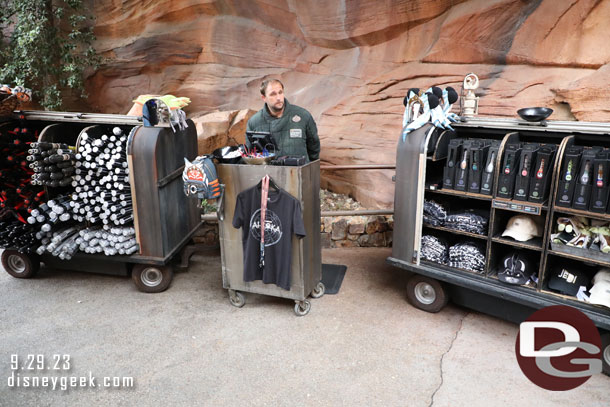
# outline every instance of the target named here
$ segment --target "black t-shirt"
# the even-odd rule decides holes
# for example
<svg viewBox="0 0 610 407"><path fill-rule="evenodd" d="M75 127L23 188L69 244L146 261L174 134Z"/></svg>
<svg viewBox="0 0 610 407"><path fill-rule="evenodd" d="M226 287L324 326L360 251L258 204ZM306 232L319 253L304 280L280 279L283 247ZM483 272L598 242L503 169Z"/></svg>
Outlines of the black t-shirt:
<svg viewBox="0 0 610 407"><path fill-rule="evenodd" d="M269 189L265 222L265 264L263 269L259 268L260 252L260 224L261 190L256 186L241 192L237 197L234 216L232 224L236 228L242 228L242 239L244 258L244 282L260 280L267 284L274 284L286 290L290 290L291 280L291 238L294 233L299 239L306 235L300 203L297 199L282 190L276 192L273 188Z"/></svg>

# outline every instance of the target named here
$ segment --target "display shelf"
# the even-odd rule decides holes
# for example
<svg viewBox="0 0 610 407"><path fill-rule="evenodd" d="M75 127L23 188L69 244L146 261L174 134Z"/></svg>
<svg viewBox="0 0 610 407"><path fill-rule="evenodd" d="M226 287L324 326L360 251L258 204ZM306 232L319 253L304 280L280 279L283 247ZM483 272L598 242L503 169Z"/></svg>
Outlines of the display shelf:
<svg viewBox="0 0 610 407"><path fill-rule="evenodd" d="M577 123L560 130L539 126L526 128L521 125L490 127L486 124L477 127L475 136L486 137L489 132L501 140L494 157L489 155L490 147L482 159L477 159L477 168L493 168L493 172L479 175L469 165L467 174L462 168L461 161L471 163L478 146L466 143L471 139L472 125L466 128L456 124L456 139L462 139L462 144L449 140L438 155L439 161L428 159L421 152L431 153L428 143L430 127L423 127L410 134L409 143L398 143L397 161L395 206L395 240L389 262L412 273L413 283L407 286L408 299L414 306L429 312L436 312L443 305L422 303L415 294L415 285L423 276L440 282L454 303L520 323L537 309L563 304L580 309L601 330L610 332L610 310L569 297L550 293L545 285L556 266L569 264L577 270L586 270L591 277L595 269L610 267L610 255L605 259L595 258L589 252L577 255L553 250L550 237L558 216L577 215L610 223L610 214L592 212L557 206L557 191L564 191L566 186L560 184L563 158L567 148L571 145L610 147L610 125L604 125L604 132L591 132ZM485 246L485 273L476 273L421 259L416 239L423 233L442 238L449 244L458 244L470 241L481 248ZM449 229L450 225L434 226L422 223L423 199L440 204L448 214L467 211L488 216L488 231L486 236ZM525 285L512 285L497 279L497 267L504 265L504 259L516 251L527 259L538 282ZM544 161L545 171L543 180L531 178L528 183L522 178L504 176L506 152L511 152L510 169L519 168L523 151L533 153L534 144L538 144L538 152L528 155L537 165L530 164L532 171L540 170L542 163L537 160L548 157L555 145L554 157ZM522 242L500 235L510 228L518 238L528 237L529 227L538 237ZM484 185L489 194L464 191L463 185L476 187ZM514 199L514 196L527 197L535 193L545 200L533 202ZM537 231L526 222L516 223L528 217L535 221ZM580 166L572 162L574 178ZM516 154L512 145L520 144L520 153ZM413 257L421 260L414 265Z"/></svg>
<svg viewBox="0 0 610 407"><path fill-rule="evenodd" d="M505 199L501 198L494 198L492 201L492 206L493 208L506 210L523 213L534 215L540 215L543 210L548 210L548 206L547 202L539 204L526 201L512 200Z"/></svg>
<svg viewBox="0 0 610 407"><path fill-rule="evenodd" d="M562 298L564 300L571 301L576 303L580 306L599 311L606 313L610 316L610 308L601 305L588 303L589 302L579 300L577 297L563 294L552 291L547 288L543 288L540 292L544 294L549 295L556 297Z"/></svg>
<svg viewBox="0 0 610 407"><path fill-rule="evenodd" d="M570 259L586 262L607 267L609 265L609 261L604 259L591 257L583 255L578 255L558 249L556 245L554 249L549 249L547 253L554 255ZM588 252L588 249L581 249L584 253Z"/></svg>
<svg viewBox="0 0 610 407"><path fill-rule="evenodd" d="M431 266L439 267L447 271L451 271L461 273L465 273L469 275L472 275L477 276L483 279L487 278L485 277L486 272L479 273L469 270L453 267L450 266L445 264L438 263L431 261L423 259L420 259L421 264L425 264Z"/></svg>
<svg viewBox="0 0 610 407"><path fill-rule="evenodd" d="M586 302L578 300L578 298L574 296L567 295L555 292L549 289L548 289L545 284L545 288L541 289L541 292L546 294L555 296L567 300L574 301L587 304Z"/></svg>
<svg viewBox="0 0 610 407"><path fill-rule="evenodd" d="M521 285L517 285L509 284L503 282L498 279L497 275L489 275L488 273L488 278L497 282L500 284L504 284L508 287L515 288L521 288L529 290L536 290L536 286Z"/></svg>
<svg viewBox="0 0 610 407"><path fill-rule="evenodd" d="M575 209L567 207L563 207L554 205L554 212L559 213L570 215L582 216L601 220L605 220L610 221L610 214L593 212Z"/></svg>
<svg viewBox="0 0 610 407"><path fill-rule="evenodd" d="M493 196L481 194L468 192L449 189L436 189L426 188L426 191L429 192L447 195L460 197L465 198L472 198L487 201L491 201Z"/></svg>
<svg viewBox="0 0 610 407"><path fill-rule="evenodd" d="M456 234L475 238L485 240L487 240L487 235L482 235L470 232L454 229L443 226L436 226L424 223L423 226L430 229L438 230Z"/></svg>
<svg viewBox="0 0 610 407"><path fill-rule="evenodd" d="M542 238L535 238L525 242L522 242L502 237L501 235L497 235L492 238L492 241L495 242L504 244L516 247L521 248L529 249L537 251L542 251Z"/></svg>

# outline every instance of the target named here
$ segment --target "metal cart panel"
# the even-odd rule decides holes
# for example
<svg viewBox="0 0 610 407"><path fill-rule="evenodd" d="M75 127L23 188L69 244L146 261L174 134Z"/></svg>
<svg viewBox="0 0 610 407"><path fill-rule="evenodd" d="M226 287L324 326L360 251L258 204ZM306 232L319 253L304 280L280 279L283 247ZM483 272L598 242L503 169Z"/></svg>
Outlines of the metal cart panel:
<svg viewBox="0 0 610 407"><path fill-rule="evenodd" d="M422 179L425 174L426 154L429 138L435 128L432 124L427 124L422 127L408 134L404 142L400 137L397 148L396 175L394 208L395 213L402 214L394 218L394 236L400 236L400 239L394 239L392 249L392 256L403 261L417 263L419 262L419 251L421 236L421 229L423 210L423 200L424 184L418 185L414 180Z"/></svg>
<svg viewBox="0 0 610 407"><path fill-rule="evenodd" d="M184 166L184 157L194 159L197 151L195 126L189 119L189 128L184 132L173 133L171 129L139 127L129 140L128 153L129 163L132 169L130 173L135 208L134 215L136 219L141 256L161 257L183 243L184 237L201 223L197 202L184 196L181 177ZM138 157L149 157L144 159Z"/></svg>
<svg viewBox="0 0 610 407"><path fill-rule="evenodd" d="M221 243L223 288L302 301L306 299L321 279L320 228L319 183L319 160L300 167L260 166L250 165L234 165L222 164L217 166L220 180L225 186L224 220L218 223ZM243 282L243 263L242 230L233 228L232 224L237 196L240 192L256 185L267 174L271 176L277 185L301 202L306 233L306 238L300 239L292 236L291 290L287 291L272 284L265 284L260 281Z"/></svg>

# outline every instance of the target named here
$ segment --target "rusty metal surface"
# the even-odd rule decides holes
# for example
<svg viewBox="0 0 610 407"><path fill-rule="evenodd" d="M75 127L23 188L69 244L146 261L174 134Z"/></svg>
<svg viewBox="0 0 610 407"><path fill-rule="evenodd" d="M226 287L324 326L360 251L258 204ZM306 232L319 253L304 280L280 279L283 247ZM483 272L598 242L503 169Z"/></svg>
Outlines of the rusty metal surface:
<svg viewBox="0 0 610 407"><path fill-rule="evenodd" d="M183 192L181 177L167 177L184 165L184 157L193 160L197 152L195 125L190 121L187 130L175 133L169 128L159 128L139 127L129 140L128 153L130 168L130 178L132 182L132 193L136 198L134 205L134 216L139 238L141 256L164 259L171 253L175 253L178 247L184 244L184 239L201 223L197 200L187 198ZM168 182L158 184L164 177Z"/></svg>
<svg viewBox="0 0 610 407"><path fill-rule="evenodd" d="M319 216L323 217L348 216L363 216L386 215L394 215L394 209L389 209L385 210L381 209L382 210L357 210L335 211L321 211ZM202 221L210 222L214 222L218 221L218 217L217 213L209 213L201 216Z"/></svg>
<svg viewBox="0 0 610 407"><path fill-rule="evenodd" d="M80 123L84 125L97 124L122 125L131 125L133 126L142 125L142 120L141 116L132 116L112 114L87 113L73 112L38 111L14 111L12 115L12 119L24 119L30 121L35 121L39 120L43 121Z"/></svg>
<svg viewBox="0 0 610 407"><path fill-rule="evenodd" d="M300 167L287 167L260 165L237 165L221 164L217 166L218 175L225 187L224 220L219 222L219 231L221 247L223 284L224 288L285 298L301 301L307 298L321 278L320 213L319 190L320 184L319 161L315 161ZM242 191L256 185L266 173L270 175L278 186L301 201L306 237L300 240L292 236L291 290L287 291L272 284L264 284L260 281L243 282L243 254L241 236L241 229L233 228L232 223L237 195Z"/></svg>
<svg viewBox="0 0 610 407"><path fill-rule="evenodd" d="M155 152L161 129L139 127L130 137L128 147L128 160L130 168L130 178L132 194L136 196L137 200L133 201L134 223L137 229L141 256L163 257L163 245L161 237L161 220L158 215L160 211L159 193L155 187L158 182L155 158Z"/></svg>
<svg viewBox="0 0 610 407"><path fill-rule="evenodd" d="M423 197L427 144L434 127L430 122L422 127L409 133L405 140L399 139L397 149L397 163L395 189L394 210L397 215L394 218L394 224L392 252L392 257L410 263L419 263L419 251L421 236L421 219L423 215Z"/></svg>
<svg viewBox="0 0 610 407"><path fill-rule="evenodd" d="M385 215L394 215L394 209L381 209L377 210L374 209L370 210L356 210L334 211L321 211L321 217L347 216L362 216Z"/></svg>
<svg viewBox="0 0 610 407"><path fill-rule="evenodd" d="M366 164L360 165L321 165L319 170L363 170L384 169L390 170L396 168L396 165Z"/></svg>

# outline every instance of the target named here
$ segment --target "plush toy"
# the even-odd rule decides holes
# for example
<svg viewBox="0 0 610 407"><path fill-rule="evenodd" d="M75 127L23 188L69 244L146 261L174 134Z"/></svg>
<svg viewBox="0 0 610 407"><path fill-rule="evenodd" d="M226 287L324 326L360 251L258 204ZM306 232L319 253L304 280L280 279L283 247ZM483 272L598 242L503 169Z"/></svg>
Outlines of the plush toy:
<svg viewBox="0 0 610 407"><path fill-rule="evenodd" d="M551 238L554 243L563 244L570 246L584 248L588 248L591 242L591 238L592 234L590 228L588 219L583 217L561 217L557 219L557 233L551 235Z"/></svg>
<svg viewBox="0 0 610 407"><path fill-rule="evenodd" d="M428 122L432 122L437 128L454 130L451 126L451 122L456 122L459 118L454 114L449 112L452 106L458 99L457 93L453 88L448 87L444 90L436 86L434 86L422 92L419 88L410 88L403 100L403 104L405 108L403 116L403 126L402 139L405 141L407 134L411 131L419 128Z"/></svg>
<svg viewBox="0 0 610 407"><path fill-rule="evenodd" d="M590 231L595 235L594 242L599 244L600 250L604 253L610 253L610 228L608 224L598 226L592 227L591 226Z"/></svg>
<svg viewBox="0 0 610 407"><path fill-rule="evenodd" d="M143 105L148 101L152 99L159 99L163 101L171 111L184 108L190 103L190 99L186 97L176 97L172 95L139 95L133 102L134 104L130 110L126 115L135 116L141 116L143 109Z"/></svg>

